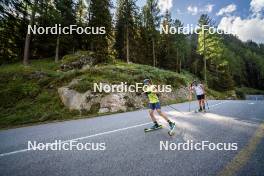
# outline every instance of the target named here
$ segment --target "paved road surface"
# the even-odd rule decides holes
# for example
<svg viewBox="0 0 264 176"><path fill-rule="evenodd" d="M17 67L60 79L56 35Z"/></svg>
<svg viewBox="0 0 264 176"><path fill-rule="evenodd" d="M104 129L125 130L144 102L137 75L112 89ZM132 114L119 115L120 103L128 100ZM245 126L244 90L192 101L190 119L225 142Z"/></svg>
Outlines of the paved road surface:
<svg viewBox="0 0 264 176"><path fill-rule="evenodd" d="M26 176L31 176L41 175L45 176L62 175L66 176L83 175L89 175L93 176L98 175L114 176L135 175L151 175L164 176L169 175L186 176L199 175L203 176L208 175L227 175L227 173L233 175L264 175L264 141L263 136L264 130L263 126L264 114L264 101L209 101L210 109L206 114L200 113L188 112L189 104L185 103L174 105L172 106L183 112L182 114L167 106L162 108L176 123L177 127L175 136L171 137L167 135L168 129L167 128L144 134L143 129L151 125L148 115L146 110L111 115L88 119L75 120L0 131L0 176L13 176L17 175ZM88 151L84 150L80 151L75 150L73 151L28 151L27 148L28 141L34 141L46 143L54 142L56 140L61 140L68 144L72 139L82 143L105 143L107 149L103 151ZM198 143L205 141L209 141L213 143L237 143L237 150L221 151L216 150L210 151L208 148L202 151L194 150L168 150L170 151L160 150L160 142L167 142L172 145L189 142ZM195 109L195 102L192 102L191 109ZM165 121L159 120L162 124L166 125Z"/></svg>

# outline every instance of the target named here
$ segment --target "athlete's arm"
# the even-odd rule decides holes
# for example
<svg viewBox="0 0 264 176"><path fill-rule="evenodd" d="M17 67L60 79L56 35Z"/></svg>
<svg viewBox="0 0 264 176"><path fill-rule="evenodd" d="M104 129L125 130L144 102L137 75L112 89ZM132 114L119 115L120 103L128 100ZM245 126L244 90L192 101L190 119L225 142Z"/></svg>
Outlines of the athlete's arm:
<svg viewBox="0 0 264 176"><path fill-rule="evenodd" d="M194 89L192 84L194 83L192 83L189 88L189 92L192 94L193 93L193 89Z"/></svg>
<svg viewBox="0 0 264 176"><path fill-rule="evenodd" d="M160 91L159 93L156 87L156 86L153 85L152 89L152 93L158 95L156 96L160 97Z"/></svg>

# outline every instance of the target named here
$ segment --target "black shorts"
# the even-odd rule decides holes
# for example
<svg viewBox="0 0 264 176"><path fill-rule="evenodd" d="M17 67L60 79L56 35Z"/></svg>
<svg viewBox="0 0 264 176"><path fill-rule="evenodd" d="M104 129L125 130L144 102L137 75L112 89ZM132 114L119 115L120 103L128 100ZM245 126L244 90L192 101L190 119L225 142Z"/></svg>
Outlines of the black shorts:
<svg viewBox="0 0 264 176"><path fill-rule="evenodd" d="M204 97L204 94L200 95L197 95L197 99L200 100L204 99L205 95Z"/></svg>

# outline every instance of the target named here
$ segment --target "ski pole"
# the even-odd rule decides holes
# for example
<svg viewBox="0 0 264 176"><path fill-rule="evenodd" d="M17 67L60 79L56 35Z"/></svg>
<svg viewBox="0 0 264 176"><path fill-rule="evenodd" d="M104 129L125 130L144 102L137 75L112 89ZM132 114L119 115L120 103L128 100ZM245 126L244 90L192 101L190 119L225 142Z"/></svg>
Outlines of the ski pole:
<svg viewBox="0 0 264 176"><path fill-rule="evenodd" d="M192 98L192 94L190 90L189 93L189 99L188 97L189 103L189 113L191 110L190 106Z"/></svg>
<svg viewBox="0 0 264 176"><path fill-rule="evenodd" d="M206 99L206 104L209 111L209 107L208 102Z"/></svg>
<svg viewBox="0 0 264 176"><path fill-rule="evenodd" d="M206 105L209 111L209 106L208 103L206 94L204 98L206 99L204 99L206 103Z"/></svg>
<svg viewBox="0 0 264 176"><path fill-rule="evenodd" d="M189 99L188 97L189 101L189 113L191 111L191 107L190 106L192 98L192 92L191 88L193 83L192 82L189 88Z"/></svg>
<svg viewBox="0 0 264 176"><path fill-rule="evenodd" d="M189 113L190 111L190 99L189 101Z"/></svg>
<svg viewBox="0 0 264 176"><path fill-rule="evenodd" d="M179 113L185 114L183 112L175 108L170 105L168 105L168 106L176 111L181 112Z"/></svg>

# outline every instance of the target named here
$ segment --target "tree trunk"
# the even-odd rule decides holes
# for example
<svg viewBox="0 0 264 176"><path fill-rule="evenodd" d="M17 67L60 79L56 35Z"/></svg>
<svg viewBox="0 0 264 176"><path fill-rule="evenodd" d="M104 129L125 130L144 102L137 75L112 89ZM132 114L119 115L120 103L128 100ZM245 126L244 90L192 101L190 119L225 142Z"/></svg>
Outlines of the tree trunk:
<svg viewBox="0 0 264 176"><path fill-rule="evenodd" d="M25 65L29 65L29 51L31 38L31 34L27 32L25 40L24 54L23 59L23 64ZM32 26L34 23L35 18L36 8L38 1L39 0L35 0L34 2L34 6L32 10L30 21L29 25Z"/></svg>
<svg viewBox="0 0 264 176"><path fill-rule="evenodd" d="M195 62L195 76L197 73L197 62Z"/></svg>
<svg viewBox="0 0 264 176"><path fill-rule="evenodd" d="M129 44L128 31L128 26L126 26L126 57L127 63L131 62L129 60Z"/></svg>
<svg viewBox="0 0 264 176"><path fill-rule="evenodd" d="M58 35L57 38L56 45L56 49L55 60L56 64L59 60L59 49L60 39L60 35Z"/></svg>
<svg viewBox="0 0 264 176"><path fill-rule="evenodd" d="M176 54L176 72L178 72L178 61L179 63L178 58L178 49L177 47Z"/></svg>
<svg viewBox="0 0 264 176"><path fill-rule="evenodd" d="M153 61L153 66L156 67L156 66L157 62L156 64L155 50L155 45L154 38L152 38L152 47Z"/></svg>
<svg viewBox="0 0 264 176"><path fill-rule="evenodd" d="M179 73L181 73L182 61L184 59L180 59L179 68ZM184 57L184 56L185 55L181 56Z"/></svg>
<svg viewBox="0 0 264 176"><path fill-rule="evenodd" d="M206 64L206 50L205 43L206 45L205 38L205 30L203 34L204 35L203 38L204 52L203 50L204 54L203 52L204 58L204 80L206 86L207 84L207 76L206 69L207 71Z"/></svg>

